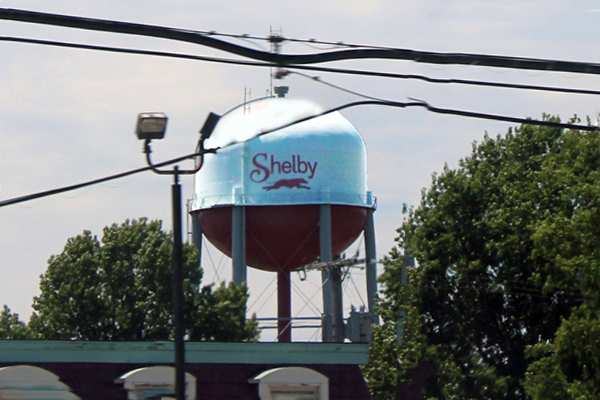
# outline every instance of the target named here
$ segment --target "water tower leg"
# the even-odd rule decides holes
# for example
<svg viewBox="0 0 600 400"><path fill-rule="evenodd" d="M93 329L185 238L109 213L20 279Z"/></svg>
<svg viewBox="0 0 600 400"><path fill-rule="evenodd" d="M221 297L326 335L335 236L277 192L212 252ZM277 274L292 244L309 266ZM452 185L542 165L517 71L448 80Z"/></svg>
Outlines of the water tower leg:
<svg viewBox="0 0 600 400"><path fill-rule="evenodd" d="M364 231L366 260L366 281L367 289L368 307L373 323L378 323L379 321L378 317L375 312L375 297L378 289L377 286L377 262L375 238L374 219L373 217L374 209L370 209L368 212L367 219Z"/></svg>
<svg viewBox="0 0 600 400"><path fill-rule="evenodd" d="M236 285L240 285L244 282L246 282L246 245L245 241L246 233L246 229L245 206L234 206L232 213L232 280Z"/></svg>
<svg viewBox="0 0 600 400"><path fill-rule="evenodd" d="M333 312L333 330L332 334L333 342L342 343L344 342L345 334L345 329L343 317L343 306L342 283L342 270L340 266L334 266L330 272L330 280L332 284Z"/></svg>
<svg viewBox="0 0 600 400"><path fill-rule="evenodd" d="M322 338L323 342L329 342L333 341L333 290L332 282L330 278L330 272L325 268L322 272L322 291L323 303ZM331 237L331 206L326 204L320 206L320 262L329 262L333 260Z"/></svg>
<svg viewBox="0 0 600 400"><path fill-rule="evenodd" d="M290 271L279 271L277 277L278 314L278 342L291 342L291 288Z"/></svg>
<svg viewBox="0 0 600 400"><path fill-rule="evenodd" d="M192 228L192 243L199 253L199 262L201 266L202 250L202 244L203 236L202 232L198 218L198 213L191 214Z"/></svg>

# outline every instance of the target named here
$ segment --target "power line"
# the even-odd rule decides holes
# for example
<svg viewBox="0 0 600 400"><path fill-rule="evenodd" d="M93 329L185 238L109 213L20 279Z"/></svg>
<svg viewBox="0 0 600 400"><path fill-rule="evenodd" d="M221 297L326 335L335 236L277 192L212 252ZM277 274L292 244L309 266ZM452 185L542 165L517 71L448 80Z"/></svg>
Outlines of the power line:
<svg viewBox="0 0 600 400"><path fill-rule="evenodd" d="M600 132L600 127L593 126L574 124L555 122L542 120L542 121L524 118L482 113L460 110L442 108L432 106L425 101L419 100L408 102L402 102L382 100L363 100L344 104L315 115L297 120L288 124L272 129L261 132L256 136L261 136L321 116L352 107L370 105L375 105L399 108L404 108L419 107L424 108L431 112L442 114L460 116L480 119L493 120L528 125L533 125L565 129Z"/></svg>
<svg viewBox="0 0 600 400"><path fill-rule="evenodd" d="M78 184L63 187L14 198L2 201L0 201L0 208L6 206L12 205L28 201L53 195L75 190L89 186L125 177L156 168L176 163L184 160L189 159L209 153L215 152L215 149L205 150L205 151L180 157L156 164L105 177Z"/></svg>
<svg viewBox="0 0 600 400"><path fill-rule="evenodd" d="M309 120L348 108L367 105L375 105L399 108L421 107L435 113L468 117L473 118L493 120L516 123L528 125L534 125L558 128L563 129L571 129L587 131L600 131L600 127L537 120L490 114L479 113L467 111L441 108L429 105L427 102L419 100L406 103L400 102L374 99L347 103L342 105L308 117L302 118L279 127L258 133L255 137L266 135ZM216 153L218 149L206 149L204 151L180 157L150 166L145 167L78 184L68 186L9 199L0 202L0 208L6 206L15 204L70 191L143 172L152 169L168 165L209 153ZM223 147L227 147L240 143L235 142Z"/></svg>
<svg viewBox="0 0 600 400"><path fill-rule="evenodd" d="M593 90L553 87L534 85L517 84L496 82L483 81L459 79L447 79L433 78L422 75L414 74L403 74L372 71L343 69L326 67L300 66L295 65L285 67L288 69L297 69L310 71L325 72L352 75L357 75L408 80L419 80L436 84L454 84L489 87L515 89L545 91L564 93L595 95L600 94L600 91Z"/></svg>
<svg viewBox="0 0 600 400"><path fill-rule="evenodd" d="M418 80L435 84L455 84L488 87L542 91L589 95L600 95L600 91L596 90L580 89L506 83L459 79L447 79L433 78L416 74L403 74L363 70L297 65L286 66L288 70L297 69L301 70L332 73L337 74L355 75L408 80ZM167 52L122 48L105 46L89 45L65 42L2 36L0 41L23 43L68 48L129 54L144 55L191 60L234 65L276 68L277 64L264 62L240 60Z"/></svg>
<svg viewBox="0 0 600 400"><path fill-rule="evenodd" d="M278 35L262 36L255 36L248 34L240 34L224 33L213 30L208 31L204 30L187 30L190 32L194 32L198 34L209 36L216 36L225 37L243 40L252 40L274 42L274 41L281 42L300 43L304 44L321 45L340 48L340 47L353 48L385 49L392 49L391 47L370 45L356 44L348 43L341 41L328 41L318 40L314 38L304 39L292 38Z"/></svg>
<svg viewBox="0 0 600 400"><path fill-rule="evenodd" d="M200 61L249 66L257 66L272 67L277 65L271 63L257 62L238 60L209 57L186 54L143 50L112 47L104 46L90 45L34 39L11 37L2 36L0 41L5 41L23 43L43 45L68 48L119 53L156 56L163 57L186 59Z"/></svg>
<svg viewBox="0 0 600 400"><path fill-rule="evenodd" d="M276 64L280 66L303 65L345 60L368 59L380 59L407 60L421 63L494 67L501 68L565 72L600 75L600 64L595 63L489 55L483 54L429 52L397 48L363 48L308 54L279 54L251 49L220 40L194 31L157 26L87 18L0 8L0 19L74 28L160 38L174 40L202 45L252 59Z"/></svg>

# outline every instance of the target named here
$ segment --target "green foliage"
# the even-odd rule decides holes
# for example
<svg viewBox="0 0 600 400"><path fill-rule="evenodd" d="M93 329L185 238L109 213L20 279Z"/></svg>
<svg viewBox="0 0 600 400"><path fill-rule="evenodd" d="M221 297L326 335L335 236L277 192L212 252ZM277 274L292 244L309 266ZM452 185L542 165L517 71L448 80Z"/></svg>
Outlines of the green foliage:
<svg viewBox="0 0 600 400"><path fill-rule="evenodd" d="M431 188L423 192L420 207L409 209L407 219L398 231L399 248L415 257L419 267L411 269L409 283L405 288L400 284L401 250L392 251L381 279L384 286L380 308L385 326L377 328L372 350L371 364L385 363L389 372L383 375L372 374L369 378L374 393L383 388L377 399L396 399L398 387L409 382L416 367L427 362L434 362L435 373L424 386L424 399L509 399L594 398L599 392L600 345L597 339L599 326L600 244L600 140L599 134L542 127L524 126L494 140L486 136L482 143L474 145L471 156L461 161L455 170L446 167L442 173L434 176ZM407 310L403 347L394 346L395 323L399 310ZM396 355L403 365L399 370L395 361L383 358L383 354ZM595 338L586 342L581 337Z"/></svg>
<svg viewBox="0 0 600 400"><path fill-rule="evenodd" d="M576 400L597 399L600 394L600 310L590 305L585 305L573 311L569 319L564 320L557 332L553 343L541 343L530 348L528 352L529 356L537 361L532 363L527 372L527 379L525 384L528 392L534 400L559 399Z"/></svg>
<svg viewBox="0 0 600 400"><path fill-rule="evenodd" d="M241 286L237 286L231 281L227 287L223 282L214 292L211 286L205 286L202 290L202 303L194 308L191 315L191 320L201 322L190 333L190 340L202 340L238 342L258 339L258 324L255 317L249 320L245 319L245 309L248 296L245 282Z"/></svg>
<svg viewBox="0 0 600 400"><path fill-rule="evenodd" d="M41 295L34 298L33 307L35 311L31 318L29 326L45 339L82 340L116 340L120 341L167 340L172 339L172 240L167 232L162 231L161 222L141 219L104 228L101 242L88 231L68 240L62 253L50 258L47 271L41 276L40 285ZM258 334L255 320L245 321L245 302L248 296L246 287L222 286L213 291L211 286L200 287L202 276L197 250L187 243L183 248L184 304L186 331L191 340L235 341L254 340Z"/></svg>
<svg viewBox="0 0 600 400"><path fill-rule="evenodd" d="M13 314L9 308L5 304L2 311L0 314L0 339L14 339L18 340L25 339L34 339L38 337L31 331L24 322L20 321L16 313Z"/></svg>

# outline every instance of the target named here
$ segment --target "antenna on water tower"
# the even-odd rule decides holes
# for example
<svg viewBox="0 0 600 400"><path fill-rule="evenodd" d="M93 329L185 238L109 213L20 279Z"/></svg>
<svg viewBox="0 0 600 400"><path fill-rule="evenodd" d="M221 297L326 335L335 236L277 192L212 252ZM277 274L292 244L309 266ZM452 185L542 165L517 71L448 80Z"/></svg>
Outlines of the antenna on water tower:
<svg viewBox="0 0 600 400"><path fill-rule="evenodd" d="M274 30L270 26L270 31L269 40L271 47L270 51L274 54L280 54L281 50L281 44L284 39L282 33L282 28L280 27L278 31ZM275 91L274 90L273 83L273 79L280 79L285 75L282 72L281 68L277 67L274 73L271 67L270 80L270 95L273 96L274 92L279 97L284 97L286 93L280 94L275 86Z"/></svg>
<svg viewBox="0 0 600 400"><path fill-rule="evenodd" d="M244 104L243 102L244 110L244 115L248 112L250 111L250 106L249 102L251 99L251 89L245 88L244 89Z"/></svg>

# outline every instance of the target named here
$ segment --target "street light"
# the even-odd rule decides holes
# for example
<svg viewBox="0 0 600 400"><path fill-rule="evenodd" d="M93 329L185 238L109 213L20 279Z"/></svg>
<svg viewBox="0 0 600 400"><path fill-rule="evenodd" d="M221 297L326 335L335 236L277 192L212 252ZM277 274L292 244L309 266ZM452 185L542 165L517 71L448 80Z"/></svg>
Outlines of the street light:
<svg viewBox="0 0 600 400"><path fill-rule="evenodd" d="M204 140L210 137L220 117L214 113L210 113L203 127L200 131L201 137L195 156L200 158L196 163L195 168L190 170L180 170L176 164L172 170L160 170L152 164L150 156L151 152L150 145L151 139L164 139L168 117L163 113L139 113L136 128L137 139L144 140L144 147L143 151L146 155L147 163L155 173L163 175L174 175L174 181L172 188L173 247L172 265L173 277L173 300L175 359L175 400L185 400L185 356L184 341L185 331L183 309L183 274L182 267L183 263L182 220L181 188L179 181L179 174L195 174L202 166L203 155L207 153L213 153L217 150L204 150Z"/></svg>
<svg viewBox="0 0 600 400"><path fill-rule="evenodd" d="M138 120L136 126L136 134L139 140L163 139L166 131L168 117L163 113L140 113L138 116Z"/></svg>

